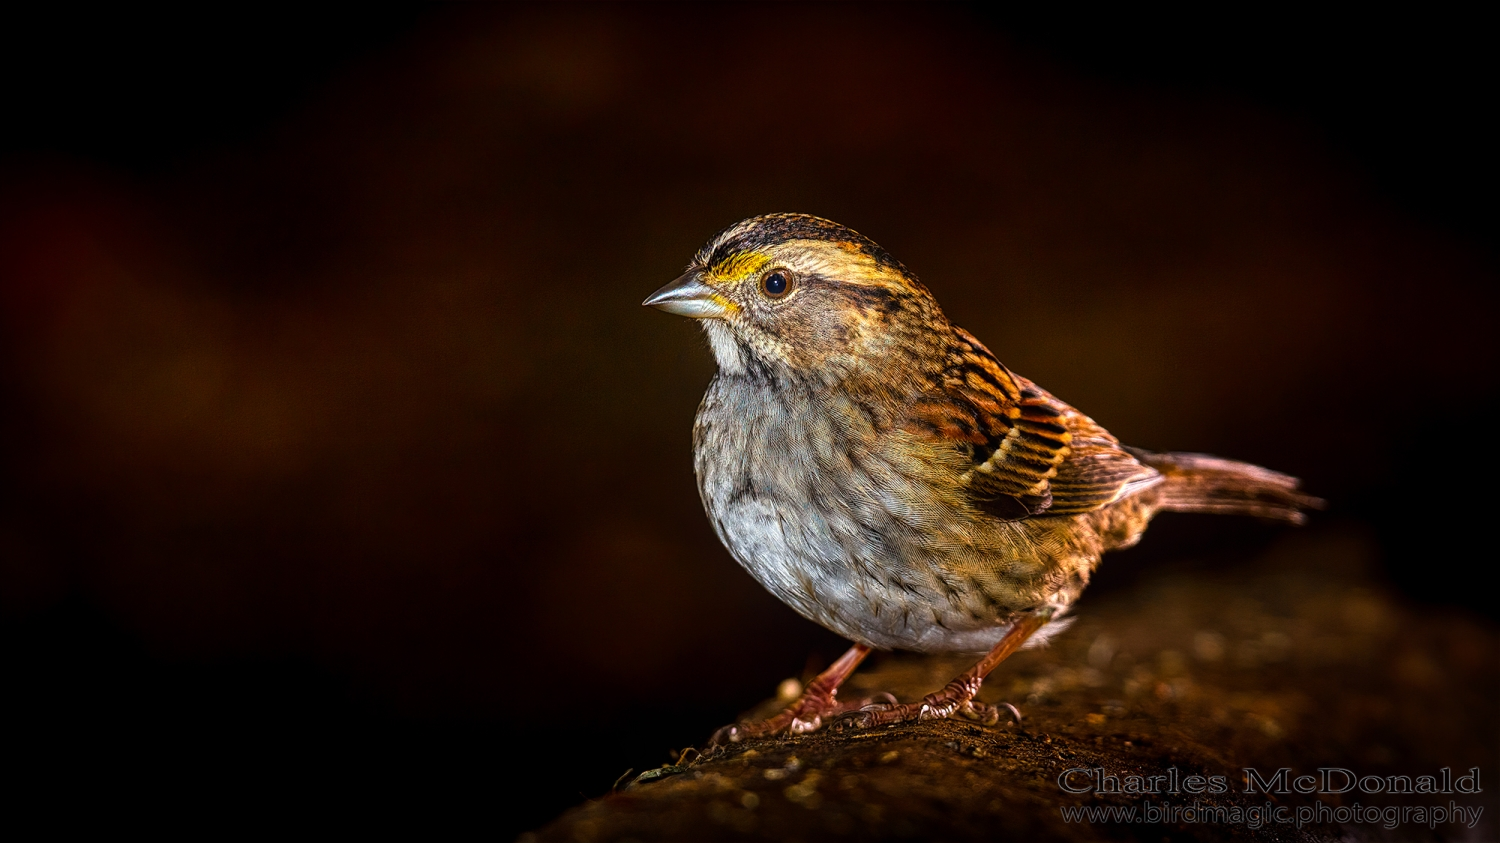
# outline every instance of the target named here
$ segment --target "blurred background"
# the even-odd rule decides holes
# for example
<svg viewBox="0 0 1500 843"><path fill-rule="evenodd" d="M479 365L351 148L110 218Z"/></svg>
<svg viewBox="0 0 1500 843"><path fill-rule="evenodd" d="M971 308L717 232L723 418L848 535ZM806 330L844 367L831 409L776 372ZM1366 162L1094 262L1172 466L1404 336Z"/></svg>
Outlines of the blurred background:
<svg viewBox="0 0 1500 843"><path fill-rule="evenodd" d="M714 367L698 326L638 306L720 228L749 215L788 210L828 216L874 238L922 277L949 312L1007 363L1139 447L1213 452L1294 473L1332 504L1311 528L1361 531L1386 586L1432 611L1498 616L1484 576L1494 454L1485 444L1495 411L1494 54L1472 21L1010 17L967 6L775 6L401 6L337 11L59 12L12 20L0 34L6 129L0 145L0 649L11 763L44 792L131 794L134 811L177 804L362 806L366 818L469 815L510 836L607 789L628 768L654 767L845 646L768 596L720 548L698 504L690 457L691 418ZM1110 556L1078 611L1146 571L1250 564L1284 532L1245 520L1162 517L1139 548Z"/></svg>

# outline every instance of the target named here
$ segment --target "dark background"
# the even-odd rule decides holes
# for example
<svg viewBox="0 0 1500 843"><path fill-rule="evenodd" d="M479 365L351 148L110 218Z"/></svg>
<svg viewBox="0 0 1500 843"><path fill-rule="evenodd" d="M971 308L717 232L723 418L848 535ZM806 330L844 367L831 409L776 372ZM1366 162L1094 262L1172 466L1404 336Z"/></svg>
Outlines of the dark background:
<svg viewBox="0 0 1500 843"><path fill-rule="evenodd" d="M692 743L842 645L765 594L719 547L701 512L691 472L688 431L713 365L696 325L638 308L718 228L752 214L794 210L831 217L875 238L924 278L950 314L1010 364L1139 447L1215 452L1295 473L1333 505L1310 529L1362 530L1389 587L1431 610L1497 615L1483 576L1494 460L1485 444L1494 409L1494 60L1472 19L1359 20L1001 17L968 6L388 7L331 14L66 12L9 21L0 31L6 129L0 154L0 626L9 765L70 822L106 810L156 816L199 805L246 824L310 805L331 822L476 819L508 837ZM1163 517L1140 547L1109 558L1089 596L1130 588L1137 571L1251 564L1283 531L1238 519Z"/></svg>

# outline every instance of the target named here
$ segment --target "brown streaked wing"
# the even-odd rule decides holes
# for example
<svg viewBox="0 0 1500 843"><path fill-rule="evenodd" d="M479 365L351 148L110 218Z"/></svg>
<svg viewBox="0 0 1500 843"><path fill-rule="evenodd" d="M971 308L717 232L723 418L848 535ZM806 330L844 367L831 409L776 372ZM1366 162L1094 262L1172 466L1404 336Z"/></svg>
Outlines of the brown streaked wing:
<svg viewBox="0 0 1500 843"><path fill-rule="evenodd" d="M1141 463L1120 445L1118 440L1086 416L1068 407L1067 424L1073 434L1073 451L1061 466L1051 482L1053 504L1047 515L1071 515L1095 510L1160 482L1162 478L1158 471Z"/></svg>
<svg viewBox="0 0 1500 843"><path fill-rule="evenodd" d="M976 338L960 329L933 395L912 405L907 423L970 453L975 465L962 479L978 506L998 518L1013 521L1041 515L1069 515L1095 510L1161 479L1155 470L1140 463L1103 428L1055 397L1005 368Z"/></svg>
<svg viewBox="0 0 1500 843"><path fill-rule="evenodd" d="M1071 435L1064 423L1067 407L1008 371L975 337L959 329L930 396L910 406L906 425L953 444L969 454L974 464L961 480L982 508L1005 520L1018 520L1046 511L1053 501L1049 482L1069 452Z"/></svg>
<svg viewBox="0 0 1500 843"><path fill-rule="evenodd" d="M1019 517L1041 514L1056 504L1051 481L1072 450L1072 435L1066 426L1063 409L1053 405L1046 394L1029 387L1024 387L1019 401L1006 409L1012 427L990 450L988 456L976 454L976 467L969 475L969 486L982 502L994 504L986 507L1001 518L1017 518L1016 510L1006 499L1018 500L1026 511Z"/></svg>

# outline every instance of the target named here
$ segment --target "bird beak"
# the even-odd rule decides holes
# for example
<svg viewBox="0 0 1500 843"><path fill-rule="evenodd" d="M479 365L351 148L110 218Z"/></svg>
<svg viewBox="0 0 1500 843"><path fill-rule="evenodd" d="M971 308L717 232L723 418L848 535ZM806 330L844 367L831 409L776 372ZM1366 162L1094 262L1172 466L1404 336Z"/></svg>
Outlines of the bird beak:
<svg viewBox="0 0 1500 843"><path fill-rule="evenodd" d="M695 318L723 318L737 308L733 303L699 280L694 273L689 272L657 290L643 302L644 306L654 307L668 313Z"/></svg>

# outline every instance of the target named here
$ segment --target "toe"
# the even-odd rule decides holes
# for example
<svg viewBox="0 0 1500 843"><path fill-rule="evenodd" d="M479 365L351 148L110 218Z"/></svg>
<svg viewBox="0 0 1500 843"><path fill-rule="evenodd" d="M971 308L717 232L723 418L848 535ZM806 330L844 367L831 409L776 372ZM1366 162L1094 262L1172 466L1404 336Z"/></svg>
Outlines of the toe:
<svg viewBox="0 0 1500 843"><path fill-rule="evenodd" d="M742 739L742 734L738 724L731 724L720 728L714 732L709 741L710 746L716 746L737 743Z"/></svg>
<svg viewBox="0 0 1500 843"><path fill-rule="evenodd" d="M970 701L958 709L959 716L986 726L994 726L999 722L1000 716L999 709L995 706L973 701Z"/></svg>
<svg viewBox="0 0 1500 843"><path fill-rule="evenodd" d="M812 732L818 729L822 724L822 719L819 715L814 715L808 719L794 718L789 726L788 731L792 734L804 734Z"/></svg>

